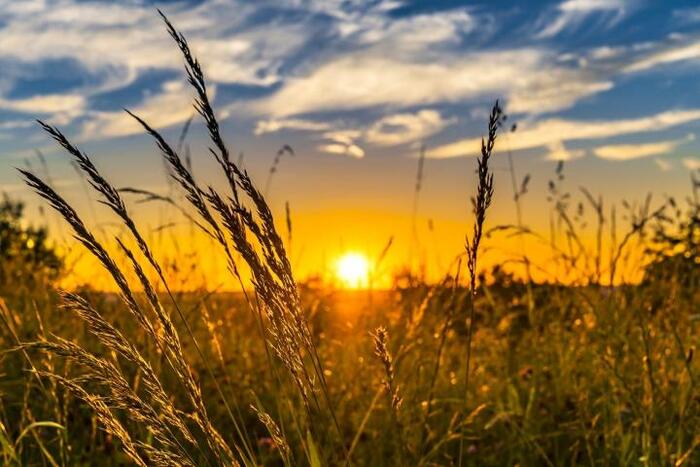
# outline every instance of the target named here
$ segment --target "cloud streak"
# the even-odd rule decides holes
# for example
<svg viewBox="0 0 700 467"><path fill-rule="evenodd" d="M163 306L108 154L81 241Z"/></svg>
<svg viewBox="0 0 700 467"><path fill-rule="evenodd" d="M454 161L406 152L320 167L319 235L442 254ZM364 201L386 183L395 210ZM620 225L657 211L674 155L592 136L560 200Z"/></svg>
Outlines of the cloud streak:
<svg viewBox="0 0 700 467"><path fill-rule="evenodd" d="M407 62L384 56L352 55L324 64L306 76L289 79L281 90L255 106L258 111L282 117L335 109L347 110L385 106L400 107L462 101L490 95L507 95L510 111L538 113L563 109L569 107L582 98L611 88L613 83L601 79L585 70L550 64L553 59L547 52L537 49L521 49L509 51L494 51L463 54L461 59L427 63Z"/></svg>
<svg viewBox="0 0 700 467"><path fill-rule="evenodd" d="M513 151L551 146L567 141L595 140L646 132L656 132L700 120L700 109L690 109L688 110L673 110L644 117L616 120L580 120L546 119L520 125L515 137L509 139L509 148ZM428 152L428 157L437 158L445 158L475 155L480 145L481 138L468 138L434 148Z"/></svg>
<svg viewBox="0 0 700 467"><path fill-rule="evenodd" d="M692 157L686 157L688 158L683 158L682 161L683 166L689 170L700 170L700 159Z"/></svg>
<svg viewBox="0 0 700 467"><path fill-rule="evenodd" d="M164 83L159 92L147 98L140 104L130 109L134 113L148 122L152 127L157 129L170 126L184 121L191 117L194 111L192 107L190 92L186 84L179 80ZM88 121L83 125L81 139L112 138L141 133L144 129L134 119L122 111L94 113ZM210 89L210 95L215 95L215 88ZM167 113L162 109L168 109Z"/></svg>
<svg viewBox="0 0 700 467"><path fill-rule="evenodd" d="M596 14L605 16L608 21L613 24L621 19L624 15L629 7L628 3L623 0L566 0L558 5L554 16L535 36L539 38L550 38L566 31L571 31L579 28L584 21L592 15Z"/></svg>
<svg viewBox="0 0 700 467"><path fill-rule="evenodd" d="M430 109L426 109L413 113L403 113L386 116L376 122L367 130L365 138L368 142L382 146L391 146L408 143L424 139L439 132L456 121L454 118L448 119L444 118L438 111Z"/></svg>
<svg viewBox="0 0 700 467"><path fill-rule="evenodd" d="M272 118L272 119L258 121L254 130L254 134L259 136L269 133L273 133L285 130L306 131L326 131L331 129L332 127L329 123L300 119L276 119Z"/></svg>
<svg viewBox="0 0 700 467"><path fill-rule="evenodd" d="M423 140L442 131L446 127L456 122L457 118L447 118L435 109L424 109L414 112L391 114L380 118L365 128L344 128L342 123L292 118L271 119L258 121L254 131L254 135L262 135L286 130L312 132L323 132L323 138L331 140L335 144L347 146L355 146L355 142L360 140L378 146L395 146ZM347 148L343 149L334 146L329 149L327 145L322 145L323 152L338 154L348 154ZM348 153L359 158L362 149L358 146Z"/></svg>
<svg viewBox="0 0 700 467"><path fill-rule="evenodd" d="M600 146L594 149L593 153L600 158L613 161L624 161L671 153L681 145L690 141L694 140L694 136L689 135L689 137L677 140L666 140L649 143L635 144L624 144Z"/></svg>
<svg viewBox="0 0 700 467"><path fill-rule="evenodd" d="M343 130L341 131L335 131L324 133L323 138L327 140L327 142L318 146L318 150L323 153L337 155L342 155L360 159L365 156L365 151L355 141L361 136L361 132L356 130Z"/></svg>

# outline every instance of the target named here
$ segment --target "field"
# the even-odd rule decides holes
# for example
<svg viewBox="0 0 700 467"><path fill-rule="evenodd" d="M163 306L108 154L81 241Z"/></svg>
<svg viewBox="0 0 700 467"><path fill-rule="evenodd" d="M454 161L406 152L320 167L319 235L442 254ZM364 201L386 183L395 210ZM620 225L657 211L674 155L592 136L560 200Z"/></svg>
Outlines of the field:
<svg viewBox="0 0 700 467"><path fill-rule="evenodd" d="M169 32L182 53L198 110L211 138L211 154L229 185L224 193L202 184L172 144L134 114L156 145L186 201L187 218L208 237L228 264L230 284L242 284L241 292L179 291L177 273L165 268L131 217L131 206L86 155L54 126L41 124L80 169L96 197L108 207L123 226L123 235L106 246L72 207L40 176L22 169L24 179L64 221L82 247L112 277L113 291L59 289L62 262L51 250L45 231L23 228L20 210L7 199L1 211L0 321L0 435L3 463L7 465L486 465L650 465L700 465L700 395L695 383L699 369L694 353L698 340L698 234L700 203L695 179L687 200L668 199L656 207L650 200L626 207L624 216L604 211L603 201L582 190L579 206L564 189L563 165L558 165L550 190L555 231L548 240L556 268L566 280L534 280L537 259L523 254L516 275L505 265L485 272L480 266L483 239L537 235L517 220L511 226L488 226L493 187L492 157L505 121L497 102L485 120L485 136L475 168L478 173L464 249L439 281L426 282L411 270L396 275L389 290L344 290L316 280L297 282L286 252L285 219L274 219L263 194L230 154L210 102L205 78L184 37L166 20ZM579 234L584 204L594 229L592 241ZM528 190L526 181L514 184L514 203Z"/></svg>

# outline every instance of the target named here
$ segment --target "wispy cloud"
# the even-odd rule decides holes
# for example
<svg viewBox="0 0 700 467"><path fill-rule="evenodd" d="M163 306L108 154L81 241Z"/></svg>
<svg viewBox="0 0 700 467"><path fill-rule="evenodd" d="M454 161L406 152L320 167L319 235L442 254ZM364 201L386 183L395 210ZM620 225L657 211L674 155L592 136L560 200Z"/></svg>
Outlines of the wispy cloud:
<svg viewBox="0 0 700 467"><path fill-rule="evenodd" d="M690 170L700 170L700 159L692 157L686 157L688 158L683 158L682 161L683 166Z"/></svg>
<svg viewBox="0 0 700 467"><path fill-rule="evenodd" d="M509 140L510 150L517 150L546 147L565 141L594 140L639 133L659 131L700 120L700 109L674 110L644 117L616 120L580 120L548 119L536 121L531 123L525 122L520 125L515 137ZM428 157L443 158L475 155L480 143L480 138L469 138L434 148L428 152Z"/></svg>
<svg viewBox="0 0 700 467"><path fill-rule="evenodd" d="M460 101L491 95L506 95L512 112L544 112L567 108L580 99L613 87L611 82L600 79L587 71L553 63L556 58L541 49L520 49L509 51L493 51L461 54L426 63L403 61L387 56L355 54L337 59L312 70L308 75L289 79L282 89L269 98L255 105L258 111L280 116L285 116L331 110L345 110L384 106L402 107Z"/></svg>
<svg viewBox="0 0 700 467"><path fill-rule="evenodd" d="M443 116L439 111L432 109L424 109L413 112L391 114L380 118L368 126L349 128L344 123L291 118L270 119L258 121L253 134L260 135L286 130L314 132L323 132L322 138L331 141L330 145L326 144L320 146L324 152L336 154L346 154L356 157L364 157L364 152L359 145L362 142L378 146L393 146L410 143L422 140L442 131L446 127L456 122L456 118ZM342 145L342 148L334 145Z"/></svg>
<svg viewBox="0 0 700 467"><path fill-rule="evenodd" d="M686 138L660 141L649 143L608 145L598 147L593 149L593 153L600 158L613 161L623 161L642 158L670 153L681 145L690 141L694 140L694 136L690 135Z"/></svg>
<svg viewBox="0 0 700 467"><path fill-rule="evenodd" d="M582 157L586 154L586 151L582 149L574 149L576 150L569 149L560 141L550 143L547 147L548 152L545 158L548 160L559 161L568 161L578 159Z"/></svg>
<svg viewBox="0 0 700 467"><path fill-rule="evenodd" d="M28 114L34 117L41 117L54 124L65 124L71 121L75 118L83 114L86 108L86 99L82 96L75 94L45 94L25 98L7 99L0 98L0 109L9 110L15 112Z"/></svg>
<svg viewBox="0 0 700 467"><path fill-rule="evenodd" d="M555 12L546 16L542 21L543 27L536 35L539 38L551 38L565 31L571 31L579 28L584 21L594 14L603 15L608 22L613 24L620 20L628 10L629 6L629 1L619 0L568 0L561 3L555 8Z"/></svg>
<svg viewBox="0 0 700 467"><path fill-rule="evenodd" d="M627 73L638 72L673 63L690 61L700 59L700 40L695 39L693 40L672 40L666 43L655 44L650 47L624 67L623 71Z"/></svg>
<svg viewBox="0 0 700 467"><path fill-rule="evenodd" d="M344 130L342 131L335 131L324 133L323 138L327 140L327 142L318 146L318 150L323 153L348 156L354 158L363 158L365 155L365 151L355 141L361 136L361 132L356 130Z"/></svg>
<svg viewBox="0 0 700 467"><path fill-rule="evenodd" d="M170 126L184 121L192 115L193 111L189 89L184 82L179 80L164 83L160 92L146 98L141 104L130 109L133 112L148 122L153 128L161 128ZM89 139L119 137L142 132L143 128L130 116L122 111L96 113L83 125L81 139ZM215 88L211 87L210 93L215 94Z"/></svg>
<svg viewBox="0 0 700 467"><path fill-rule="evenodd" d="M277 119L273 118L271 119L258 121L254 130L254 135L263 135L268 133L272 133L284 130L309 131L326 131L332 129L331 123L300 119Z"/></svg>
<svg viewBox="0 0 700 467"><path fill-rule="evenodd" d="M391 115L382 118L373 124L366 132L366 140L371 143L383 146L388 146L397 145L422 140L440 131L457 120L453 118L444 118L438 111L430 109L425 109L414 113L403 113Z"/></svg>
<svg viewBox="0 0 700 467"><path fill-rule="evenodd" d="M480 21L464 9L458 9L398 18L393 17L386 14L386 9L371 9L360 15L351 15L338 24L337 28L344 37L364 46L371 45L380 47L386 50L392 50L396 53L406 55L415 52L423 52L426 48L436 44L457 43L461 36L475 30Z"/></svg>

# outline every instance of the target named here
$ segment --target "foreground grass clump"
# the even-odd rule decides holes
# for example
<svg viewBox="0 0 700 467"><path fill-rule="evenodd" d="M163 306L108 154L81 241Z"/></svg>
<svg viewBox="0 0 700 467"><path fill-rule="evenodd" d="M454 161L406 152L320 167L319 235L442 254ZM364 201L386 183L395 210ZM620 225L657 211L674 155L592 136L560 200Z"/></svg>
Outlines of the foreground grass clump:
<svg viewBox="0 0 700 467"><path fill-rule="evenodd" d="M600 288L534 287L535 304L542 318L532 324L528 317L525 285L516 282L491 284L477 304L477 326L473 339L473 372L464 407L462 372L467 331L457 322L447 330L437 376L433 379L446 311L453 307L456 315L468 314L470 291L464 288L427 286L376 295L371 306L364 293L308 291L301 301L310 305L303 310L328 325L315 331L318 350L324 365L327 387L354 465L396 465L401 455L418 464L456 464L462 422L465 437L464 456L466 465L674 464L691 465L697 460L699 409L695 383L698 368L693 354L698 332L692 301L679 302L659 295L662 284L621 289L612 293ZM294 399L294 383L278 379L267 370L265 349L256 335L257 320L246 314L244 298L238 295L213 295L202 302L205 291L180 298L180 307L197 312L192 328L231 406L240 407L241 421L257 462L275 464L288 455L293 463L306 464L304 448L311 441L299 425L304 403ZM21 459L30 464L43 456L36 443L40 440L56 460L63 458L68 465L97 458L116 463L123 459L121 442L100 430L101 417L49 378L35 378L28 370L50 371L75 378L81 373L75 364L40 353L31 353L31 361L20 355L6 355L3 365L3 423L11 440L34 421L56 421L66 429L37 428L19 444ZM212 425L232 439L236 429L193 346L185 343L183 351L199 381ZM38 314L45 329L74 341L110 362L114 358L82 327L48 307ZM88 294L88 299L134 343L144 343L144 332L128 321L116 295ZM386 396L387 368L376 356L372 334L381 326L386 326L385 344L391 357L393 394ZM186 407L187 393L164 363L155 370L170 398ZM343 463L343 452L329 443L313 441L322 464ZM22 339L30 339L40 333L35 316L13 317ZM133 436L149 439L147 426L125 414L117 417ZM359 312L354 323L333 321L337 300ZM250 409L250 405L270 408L268 413L283 435L281 439ZM128 374L132 386L143 392L143 379L138 371ZM5 330L2 340L10 347L14 340ZM157 363L163 359L153 350L148 359ZM324 308L312 306L320 300L323 293Z"/></svg>
<svg viewBox="0 0 700 467"><path fill-rule="evenodd" d="M211 153L228 183L225 192L197 182L177 149L138 116L131 114L153 138L187 204L188 218L218 247L242 293L178 292L135 222L121 194L78 147L52 125L41 125L67 151L103 202L125 227L115 255L59 194L35 174L23 171L26 182L64 218L78 240L111 277L118 293L50 290L50 277L41 277L43 287L19 288L7 277L0 309L3 353L0 439L4 464L97 465L528 465L690 465L700 462L700 408L696 386L697 292L695 287L697 208L670 218L663 207L635 216L629 234L615 244L606 267L601 245L589 252L579 238L558 185L550 185L555 212L564 227L569 249L552 248L563 268L580 271L581 282L568 285L518 280L500 268L480 281L477 261L494 186L489 164L503 114L494 106L478 163L478 183L473 203L475 223L463 254L440 283L428 284L409 277L387 292L340 292L310 283L298 285L268 204L246 172L232 161L210 101L202 71L183 36L164 18L168 31L183 54L188 79L196 94L195 107L204 121L211 140ZM641 285L601 286L607 272L613 285L618 263L634 240L654 258ZM602 233L603 202L590 197ZM520 235L530 234L519 219L517 229ZM653 223L653 238L641 236ZM537 262L526 258L528 270Z"/></svg>

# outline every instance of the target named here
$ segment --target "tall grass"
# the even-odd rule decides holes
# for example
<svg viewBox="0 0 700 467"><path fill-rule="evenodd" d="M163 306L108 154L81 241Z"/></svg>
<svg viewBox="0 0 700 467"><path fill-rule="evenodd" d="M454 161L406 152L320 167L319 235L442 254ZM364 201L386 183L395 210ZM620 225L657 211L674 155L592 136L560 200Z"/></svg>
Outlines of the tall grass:
<svg viewBox="0 0 700 467"><path fill-rule="evenodd" d="M55 374L46 373L91 407L107 431L121 441L124 451L137 464L197 464L184 443L192 444L208 462L255 464L254 456L241 424L240 409L232 409L188 322L176 300L156 258L131 217L119 192L103 177L87 155L74 146L57 128L38 122L72 157L92 187L126 227L147 265L155 271L181 321L183 326L236 429L237 438L231 447L213 426L192 369L184 355L180 336L140 261L121 239L116 240L130 264L147 299L149 311L140 305L123 271L68 203L44 181L29 171L20 170L27 183L57 211L72 228L75 236L112 276L125 306L153 346L162 354L184 389L193 410L192 420L201 433L194 437L169 401L149 361L94 309L80 298L66 293L63 298L68 308L75 309L104 346L137 367L148 390L145 398L132 391L122 371L112 363L60 338L54 343L41 341L23 348L36 348L72 359L86 368L86 375L77 380L68 380ZM185 192L187 200L201 219L196 224L219 243L226 255L232 275L240 282L250 308L256 311L261 338L267 342L295 384L306 411L309 429L328 413L340 435L340 429L327 389L322 365L305 316L301 313L299 296L282 240L277 233L271 211L247 174L231 161L208 97L204 76L185 39L161 13L168 31L184 56L188 79L196 94L195 108L206 124L213 146L210 150L228 180L230 193L223 195L210 186L201 188L177 153L158 132L137 116L128 111L156 141L167 163L172 177ZM112 413L112 408L121 408L148 427L156 442L135 441ZM255 301L248 296L232 248L237 251L253 277ZM99 395L89 389L90 383L110 387L110 395ZM157 410L166 412L169 425L158 420ZM269 359L270 370L275 371L276 362ZM243 204L242 195L246 196L252 207ZM261 412L261 420L272 420Z"/></svg>
<svg viewBox="0 0 700 467"><path fill-rule="evenodd" d="M480 157L477 162L477 187L476 194L472 199L472 209L474 216L473 232L471 237L465 237L466 246L467 264L470 279L469 284L471 295L466 348L465 381L465 406L468 398L467 391L469 387L470 369L472 350L472 342L476 317L474 300L477 290L477 272L479 248L483 234L487 211L491 204L494 192L493 177L489 164L494 147L498 128L503 115L497 101L489 116L488 134L487 138L482 140ZM464 436L460 436L459 465L461 466L463 455Z"/></svg>

